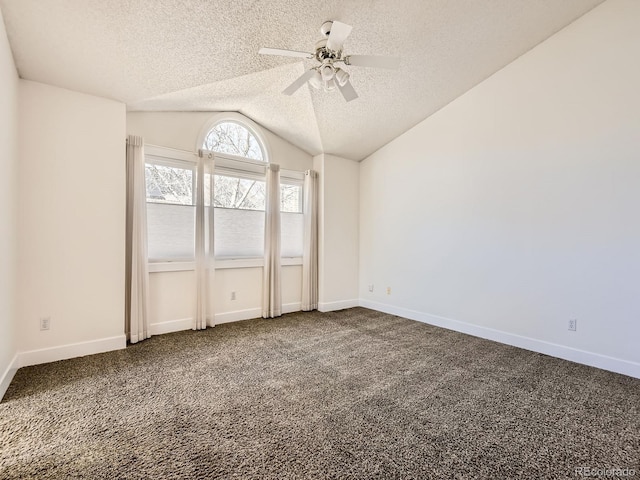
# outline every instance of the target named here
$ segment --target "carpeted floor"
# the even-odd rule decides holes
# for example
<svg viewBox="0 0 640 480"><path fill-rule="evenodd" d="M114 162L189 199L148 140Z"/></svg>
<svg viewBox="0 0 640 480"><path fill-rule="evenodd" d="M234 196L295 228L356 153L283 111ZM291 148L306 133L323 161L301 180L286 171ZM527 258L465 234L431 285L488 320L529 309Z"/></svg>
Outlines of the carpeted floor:
<svg viewBox="0 0 640 480"><path fill-rule="evenodd" d="M190 479L209 478L270 479L307 478L490 479L513 478L546 479L577 478L576 467L633 469L640 479L640 380L638 380L357 307L340 312L290 314L274 320L254 320L218 326L202 332L188 331L158 336L120 351L19 369L0 407L0 479Z"/></svg>

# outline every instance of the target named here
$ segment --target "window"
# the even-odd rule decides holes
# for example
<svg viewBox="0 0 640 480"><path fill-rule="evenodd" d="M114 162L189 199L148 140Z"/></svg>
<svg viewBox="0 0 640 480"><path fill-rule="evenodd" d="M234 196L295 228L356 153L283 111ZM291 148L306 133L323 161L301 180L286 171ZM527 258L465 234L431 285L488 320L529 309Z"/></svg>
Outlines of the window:
<svg viewBox="0 0 640 480"><path fill-rule="evenodd" d="M241 258L262 257L264 250L264 234L266 185L263 176L254 176L248 173L233 172L232 174L223 169L217 168L220 173L214 176L214 207L215 256L221 258Z"/></svg>
<svg viewBox="0 0 640 480"><path fill-rule="evenodd" d="M205 137L202 147L205 150L228 154L260 161L267 161L264 154L263 148L256 135L245 126L233 121L224 121L214 125Z"/></svg>
<svg viewBox="0 0 640 480"><path fill-rule="evenodd" d="M264 254L264 231L266 188L264 163L268 162L267 150L253 127L243 125L241 121L233 119L217 122L203 137L202 149L217 152L213 180L214 233L215 256L219 259L261 259ZM148 241L148 254L151 262L192 262L194 258L195 226L195 198L196 164L194 156L188 153L159 147L146 146L146 170ZM281 171L281 257L299 258L303 255L303 172ZM205 180L205 198L209 198L207 189L211 187L211 177Z"/></svg>
<svg viewBox="0 0 640 480"><path fill-rule="evenodd" d="M266 187L262 168L259 173L249 165L222 161L216 161L216 174L214 178L215 234L215 257L227 258L258 257L263 256L264 240L264 216ZM225 120L215 124L204 137L202 148L222 154L229 154L247 159L268 162L263 145L250 128L237 121ZM303 248L302 187L302 179L288 179L285 175L281 175L281 256L286 257L301 257Z"/></svg>
<svg viewBox="0 0 640 480"><path fill-rule="evenodd" d="M303 213L303 180L290 178L281 175L281 257L302 257L303 253L303 234L304 230Z"/></svg>
<svg viewBox="0 0 640 480"><path fill-rule="evenodd" d="M215 235L215 256L221 258L241 258L262 257L264 253L264 234L266 185L261 176L254 177L247 173L244 177L239 172L229 173L219 168L224 173L214 175ZM281 257L301 257L303 248L302 181L282 176L281 181Z"/></svg>
<svg viewBox="0 0 640 480"><path fill-rule="evenodd" d="M195 165L187 162L173 161L157 158L147 155L145 169L147 204L148 254L150 261L190 261L194 259L195 219L195 189L194 185L195 177Z"/></svg>
<svg viewBox="0 0 640 480"><path fill-rule="evenodd" d="M266 193L266 185L264 177L264 167L254 168L254 165L221 160L216 162L216 174L214 178L214 207L215 257L220 258L255 258L264 256L264 217ZM255 161L264 162L268 161L264 153L264 149L256 135L246 126L236 121L224 121L214 124L205 137L202 145L203 149Z"/></svg>

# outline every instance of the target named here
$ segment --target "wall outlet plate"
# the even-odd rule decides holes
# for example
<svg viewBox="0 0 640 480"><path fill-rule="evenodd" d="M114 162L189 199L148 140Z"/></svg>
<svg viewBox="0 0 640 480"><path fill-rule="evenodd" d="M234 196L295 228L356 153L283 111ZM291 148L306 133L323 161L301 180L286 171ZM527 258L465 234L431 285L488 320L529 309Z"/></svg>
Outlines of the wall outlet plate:
<svg viewBox="0 0 640 480"><path fill-rule="evenodd" d="M571 331L577 331L577 319L569 319L568 326L568 330Z"/></svg>
<svg viewBox="0 0 640 480"><path fill-rule="evenodd" d="M40 330L49 330L50 328L50 324L51 318L49 317L44 317L40 318Z"/></svg>

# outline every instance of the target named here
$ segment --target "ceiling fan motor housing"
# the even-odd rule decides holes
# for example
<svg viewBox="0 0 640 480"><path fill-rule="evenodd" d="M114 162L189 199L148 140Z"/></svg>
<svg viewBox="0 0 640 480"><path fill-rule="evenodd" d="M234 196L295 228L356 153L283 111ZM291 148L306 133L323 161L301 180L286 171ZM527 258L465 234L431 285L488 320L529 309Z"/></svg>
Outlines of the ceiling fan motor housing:
<svg viewBox="0 0 640 480"><path fill-rule="evenodd" d="M315 57L319 62L323 62L326 60L339 60L341 52L335 52L326 48L327 38L319 40L316 44L316 50Z"/></svg>

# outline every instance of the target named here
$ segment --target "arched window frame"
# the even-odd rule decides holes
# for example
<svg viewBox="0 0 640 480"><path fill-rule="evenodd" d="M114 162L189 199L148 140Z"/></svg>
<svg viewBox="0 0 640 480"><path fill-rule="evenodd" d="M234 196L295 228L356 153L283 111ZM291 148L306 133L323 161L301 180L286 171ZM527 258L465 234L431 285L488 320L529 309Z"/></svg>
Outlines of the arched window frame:
<svg viewBox="0 0 640 480"><path fill-rule="evenodd" d="M262 152L263 161L245 157L226 153L216 152L221 156L257 164L258 165L264 165L269 163L271 158L271 153L269 144L263 132L263 128L248 118L241 114L233 112L224 112L213 115L203 126L197 138L196 151L203 149L205 139L211 131L216 125L229 122L237 124L248 130L257 140Z"/></svg>

